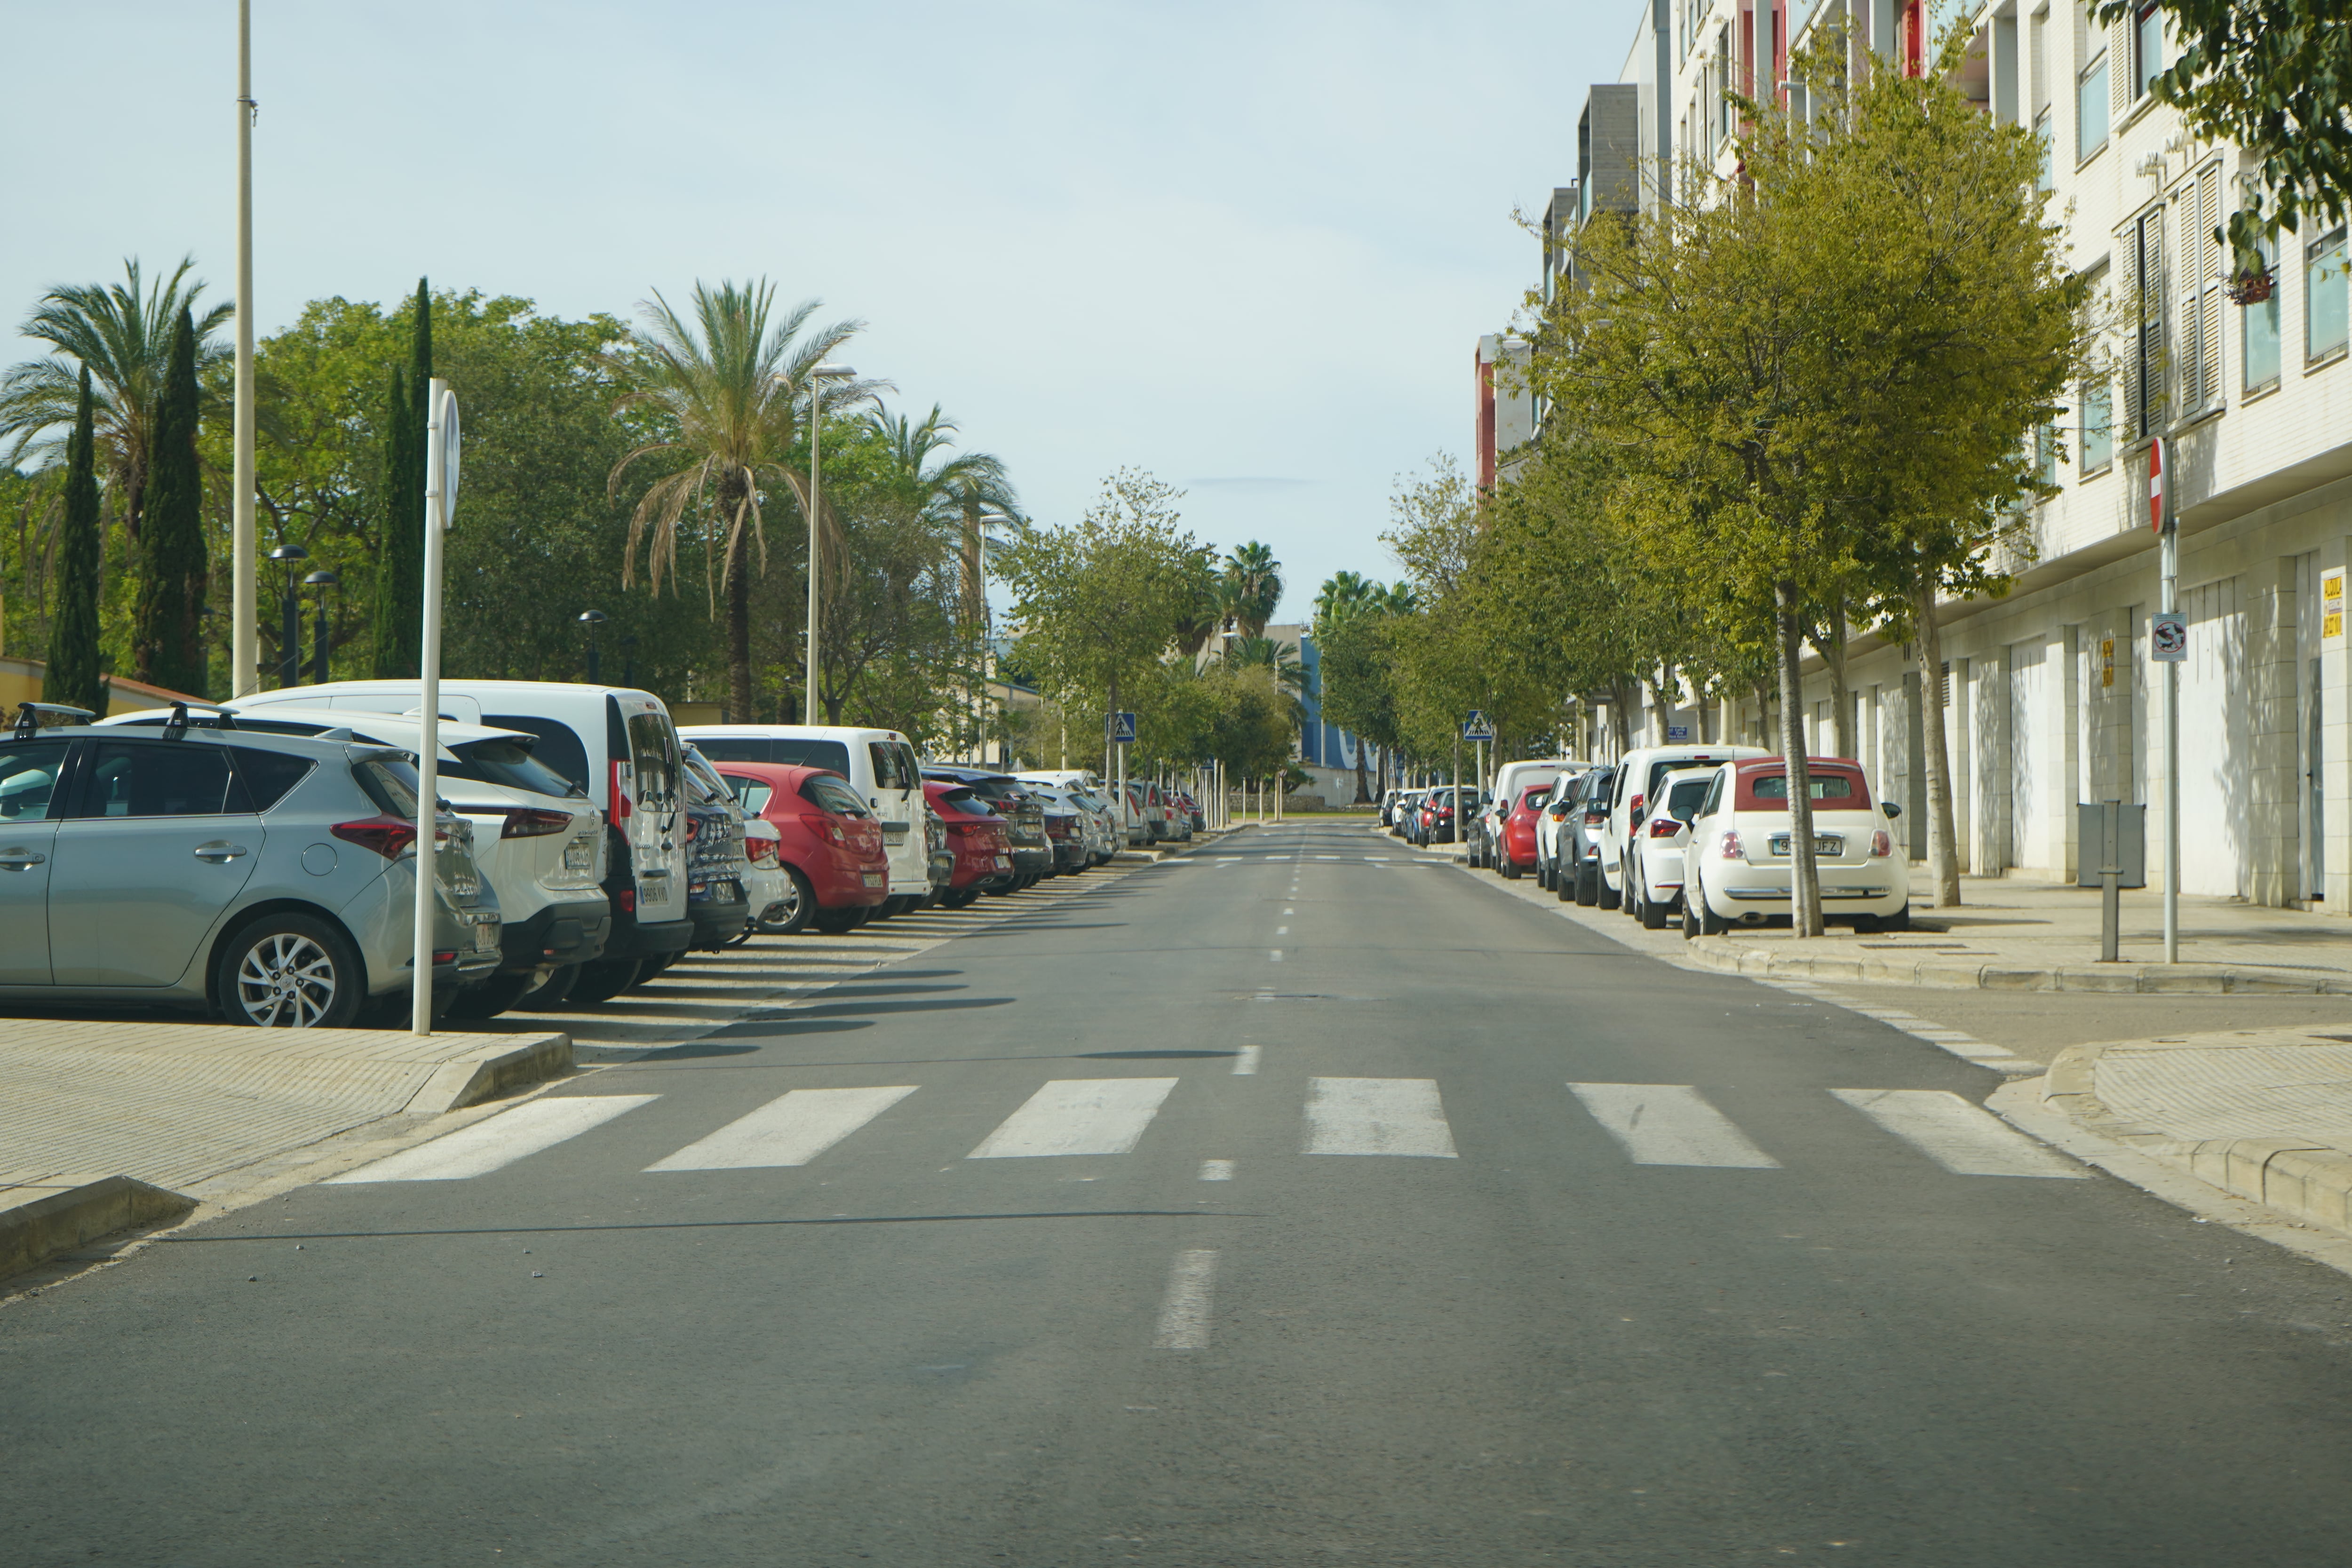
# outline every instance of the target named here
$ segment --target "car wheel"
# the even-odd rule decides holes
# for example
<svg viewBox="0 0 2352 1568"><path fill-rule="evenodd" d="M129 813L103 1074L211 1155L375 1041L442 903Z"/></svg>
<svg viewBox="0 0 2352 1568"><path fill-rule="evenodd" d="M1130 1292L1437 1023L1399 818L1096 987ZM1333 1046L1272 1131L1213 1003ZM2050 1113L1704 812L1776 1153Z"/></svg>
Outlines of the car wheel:
<svg viewBox="0 0 2352 1568"><path fill-rule="evenodd" d="M223 948L215 973L217 997L224 1021L234 1025L286 1027L341 1027L354 1021L365 998L365 984L358 951L339 928L318 917L289 911L260 917L241 928Z"/></svg>
<svg viewBox="0 0 2352 1568"><path fill-rule="evenodd" d="M1568 895L1570 900L1581 907L1592 907L1597 901L1598 869L1590 859L1579 862L1571 876L1570 889Z"/></svg>
<svg viewBox="0 0 2352 1568"><path fill-rule="evenodd" d="M980 895L980 889L972 888L945 889L939 895L941 907L950 910L961 910L974 902Z"/></svg>
<svg viewBox="0 0 2352 1568"><path fill-rule="evenodd" d="M834 935L845 935L861 924L866 911L860 909L834 909L817 910L813 922L814 929L821 933Z"/></svg>
<svg viewBox="0 0 2352 1568"><path fill-rule="evenodd" d="M1686 886L1685 897L1686 921L1692 909L1696 909L1697 935L1715 936L1724 934L1729 928L1730 922L1714 910L1701 885L1694 876Z"/></svg>
<svg viewBox="0 0 2352 1568"><path fill-rule="evenodd" d="M1496 868L1504 879L1518 880L1523 873L1514 859L1506 852L1494 857Z"/></svg>
<svg viewBox="0 0 2352 1568"><path fill-rule="evenodd" d="M1614 910L1621 907L1624 895L1623 888L1612 889L1596 862L1592 872L1595 887L1595 906L1602 910Z"/></svg>
<svg viewBox="0 0 2352 1568"><path fill-rule="evenodd" d="M567 996L567 1004L573 1007L596 1005L607 1002L638 982L645 963L637 958L598 959L583 965Z"/></svg>
<svg viewBox="0 0 2352 1568"><path fill-rule="evenodd" d="M466 1020L485 1020L498 1016L514 1007L525 994L534 989L532 972L497 973L482 984L460 991L447 1011L451 1017Z"/></svg>
<svg viewBox="0 0 2352 1568"><path fill-rule="evenodd" d="M1649 897L1647 889L1643 887L1639 911L1640 921L1645 929L1655 931L1666 929L1671 906Z"/></svg>
<svg viewBox="0 0 2352 1568"><path fill-rule="evenodd" d="M514 1005L514 1010L529 1012L551 1010L562 1004L580 973L580 964L559 966L538 986L526 992Z"/></svg>
<svg viewBox="0 0 2352 1568"><path fill-rule="evenodd" d="M1911 921L1909 906L1906 900L1906 905L1893 914L1881 918L1881 929L1886 931L1898 932L1909 930Z"/></svg>
<svg viewBox="0 0 2352 1568"><path fill-rule="evenodd" d="M806 927L817 906L812 885L805 874L796 868L787 866L788 889L770 908L782 911L776 918L759 921L760 930L770 934L795 934Z"/></svg>

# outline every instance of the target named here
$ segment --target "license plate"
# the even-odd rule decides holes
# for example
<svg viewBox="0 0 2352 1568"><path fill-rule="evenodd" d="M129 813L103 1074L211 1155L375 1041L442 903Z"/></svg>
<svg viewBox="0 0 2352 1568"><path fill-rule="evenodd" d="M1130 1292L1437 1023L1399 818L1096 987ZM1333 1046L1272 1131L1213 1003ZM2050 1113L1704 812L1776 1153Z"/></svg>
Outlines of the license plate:
<svg viewBox="0 0 2352 1568"><path fill-rule="evenodd" d="M500 923L495 921L487 921L477 924L475 931L475 946L478 951L495 951L499 944Z"/></svg>
<svg viewBox="0 0 2352 1568"><path fill-rule="evenodd" d="M879 888L887 886L887 873L869 872L862 872L863 886L869 888Z"/></svg>
<svg viewBox="0 0 2352 1568"><path fill-rule="evenodd" d="M1835 857L1843 853L1843 841L1840 837L1816 837L1814 840L1814 855ZM1787 856L1791 853L1791 836L1779 836L1769 839L1769 853L1775 856Z"/></svg>
<svg viewBox="0 0 2352 1568"><path fill-rule="evenodd" d="M566 845L563 857L563 868L568 871L587 871L593 868L594 847L593 840L582 838Z"/></svg>

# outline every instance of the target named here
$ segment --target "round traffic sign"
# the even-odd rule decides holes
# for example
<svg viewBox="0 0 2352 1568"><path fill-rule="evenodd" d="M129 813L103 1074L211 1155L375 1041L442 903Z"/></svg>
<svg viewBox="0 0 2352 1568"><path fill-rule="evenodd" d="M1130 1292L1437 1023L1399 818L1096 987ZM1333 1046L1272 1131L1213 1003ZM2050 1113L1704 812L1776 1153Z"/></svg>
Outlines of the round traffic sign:
<svg viewBox="0 0 2352 1568"><path fill-rule="evenodd" d="M461 435L457 400L454 391L445 391L440 420L443 444L443 499L442 516L445 528L453 521L459 478Z"/></svg>

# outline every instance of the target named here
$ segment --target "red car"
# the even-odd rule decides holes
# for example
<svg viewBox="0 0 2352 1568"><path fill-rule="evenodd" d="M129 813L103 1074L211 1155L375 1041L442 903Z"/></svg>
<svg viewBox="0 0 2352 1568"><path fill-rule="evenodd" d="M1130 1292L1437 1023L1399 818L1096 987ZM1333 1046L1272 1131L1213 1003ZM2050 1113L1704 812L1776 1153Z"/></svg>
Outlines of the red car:
<svg viewBox="0 0 2352 1568"><path fill-rule="evenodd" d="M762 929L778 933L793 933L810 928L837 935L859 926L889 895L882 828L844 776L831 770L803 765L724 762L712 764L735 792L746 814L761 816L779 831L778 858L791 884L782 901L790 910L782 919L763 923Z"/></svg>
<svg viewBox="0 0 2352 1568"><path fill-rule="evenodd" d="M1537 822L1542 807L1552 789L1551 781L1526 787L1502 825L1497 867L1503 878L1515 879L1524 872L1535 870L1538 859Z"/></svg>
<svg viewBox="0 0 2352 1568"><path fill-rule="evenodd" d="M940 902L946 908L962 908L972 902L985 888L1013 875L1006 818L997 815L985 798L961 783L926 780L924 786L927 800L946 828L949 847L954 855L954 869L948 886L940 893Z"/></svg>

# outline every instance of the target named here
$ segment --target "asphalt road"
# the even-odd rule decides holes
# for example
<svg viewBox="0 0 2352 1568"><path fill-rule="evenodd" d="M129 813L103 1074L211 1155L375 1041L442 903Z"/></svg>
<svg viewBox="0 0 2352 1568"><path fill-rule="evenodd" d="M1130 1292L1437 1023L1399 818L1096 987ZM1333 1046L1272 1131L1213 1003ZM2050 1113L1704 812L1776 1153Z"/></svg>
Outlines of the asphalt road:
<svg viewBox="0 0 2352 1568"><path fill-rule="evenodd" d="M2339 1564L2352 1536L2352 1280L2189 1216L2010 1134L1978 1108L1993 1077L1853 1013L1736 979L1677 972L1351 826L1261 830L926 952L773 1020L576 1083L344 1182L305 1188L0 1313L0 1558L8 1563L800 1564Z"/></svg>

